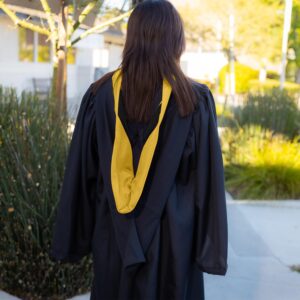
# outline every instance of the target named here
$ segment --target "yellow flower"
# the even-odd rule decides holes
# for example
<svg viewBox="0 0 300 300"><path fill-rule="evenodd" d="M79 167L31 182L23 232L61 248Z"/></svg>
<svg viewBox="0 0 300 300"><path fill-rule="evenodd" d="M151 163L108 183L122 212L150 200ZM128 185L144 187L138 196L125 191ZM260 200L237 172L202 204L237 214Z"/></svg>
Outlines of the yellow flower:
<svg viewBox="0 0 300 300"><path fill-rule="evenodd" d="M9 213L13 212L14 210L14 208L12 207L10 207L7 209Z"/></svg>

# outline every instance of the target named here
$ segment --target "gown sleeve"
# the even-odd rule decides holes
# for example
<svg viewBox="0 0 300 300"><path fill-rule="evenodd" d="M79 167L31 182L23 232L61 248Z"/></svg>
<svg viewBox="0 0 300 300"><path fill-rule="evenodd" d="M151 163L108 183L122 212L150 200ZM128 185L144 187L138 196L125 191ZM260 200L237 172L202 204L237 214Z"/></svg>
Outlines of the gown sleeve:
<svg viewBox="0 0 300 300"><path fill-rule="evenodd" d="M195 170L194 174L195 186L196 222L195 255L195 259L199 268L204 272L217 275L224 275L227 271L227 254L228 238L227 217L224 182L224 175L222 154L217 127L217 120L215 104L213 96L209 89L206 85L205 88L201 93L198 109L194 114L193 119L193 125L195 137Z"/></svg>
<svg viewBox="0 0 300 300"><path fill-rule="evenodd" d="M53 235L52 242L49 253L50 258L54 261L69 262L76 262L91 252L91 242L95 218L94 214L95 210L97 173L98 167L97 147L95 117L94 103L94 99L91 92L91 85L84 94L79 108L66 162L64 176L59 198L56 217L53 228Z"/></svg>

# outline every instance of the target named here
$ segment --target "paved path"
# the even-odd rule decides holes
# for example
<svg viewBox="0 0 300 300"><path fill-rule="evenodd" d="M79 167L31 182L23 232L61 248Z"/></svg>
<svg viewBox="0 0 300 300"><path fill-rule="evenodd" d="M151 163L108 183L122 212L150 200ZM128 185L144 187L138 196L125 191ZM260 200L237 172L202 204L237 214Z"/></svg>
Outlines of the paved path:
<svg viewBox="0 0 300 300"><path fill-rule="evenodd" d="M291 271L288 266L294 264L300 264L300 201L241 201L231 200L229 196L227 202L228 214L229 236L229 257L228 262L229 266L228 271L225 277L205 274L205 288L207 300L300 300L300 273Z"/></svg>
<svg viewBox="0 0 300 300"><path fill-rule="evenodd" d="M228 271L225 277L221 276L205 274L205 288L206 300L300 300L300 273L294 272L289 269L289 266L293 264L300 264L300 201L242 201L232 200L228 194L227 200L229 235L229 257L228 262L229 266ZM8 295L0 291L0 300L16 300L17 298ZM89 294L76 297L71 300L89 300Z"/></svg>

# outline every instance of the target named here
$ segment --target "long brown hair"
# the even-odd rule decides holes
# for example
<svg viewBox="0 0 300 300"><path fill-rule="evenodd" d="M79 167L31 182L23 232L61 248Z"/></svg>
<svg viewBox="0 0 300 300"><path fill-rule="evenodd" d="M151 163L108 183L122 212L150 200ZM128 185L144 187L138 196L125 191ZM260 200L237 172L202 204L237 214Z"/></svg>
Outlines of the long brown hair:
<svg viewBox="0 0 300 300"><path fill-rule="evenodd" d="M175 97L180 115L185 116L192 112L195 108L196 98L192 86L191 79L184 75L180 66L180 57L185 49L185 39L182 19L179 14L171 3L165 0L147 0L137 5L129 17L126 40L122 55L122 61L120 66L122 70L122 92L124 104L128 120L141 121L148 121L151 115L151 106L155 93L162 83L162 78L166 78L172 86L172 91ZM96 86L98 86L113 74L110 72L98 80Z"/></svg>

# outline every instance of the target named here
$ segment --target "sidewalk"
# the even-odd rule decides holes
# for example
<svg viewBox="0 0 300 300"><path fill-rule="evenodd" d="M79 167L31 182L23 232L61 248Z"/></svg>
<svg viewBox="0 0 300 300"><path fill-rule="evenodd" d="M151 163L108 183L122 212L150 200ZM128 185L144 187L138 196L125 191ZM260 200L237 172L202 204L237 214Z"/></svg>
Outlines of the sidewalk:
<svg viewBox="0 0 300 300"><path fill-rule="evenodd" d="M300 273L291 271L288 266L294 264L300 264L300 201L241 201L233 200L228 196L227 202L228 214L229 236L229 248L228 271L225 277L210 275L205 273L205 291L207 300L266 300L270 299L275 300L295 300L300 299Z"/></svg>
<svg viewBox="0 0 300 300"><path fill-rule="evenodd" d="M244 201L233 200L227 195L228 224L229 228L229 248L228 271L225 277L223 276L204 274L206 300L300 300L300 273L294 272L289 269L289 265L296 264L300 265L300 201ZM17 298L8 295L0 291L0 300L16 300ZM72 298L72 300L89 300L89 294Z"/></svg>

